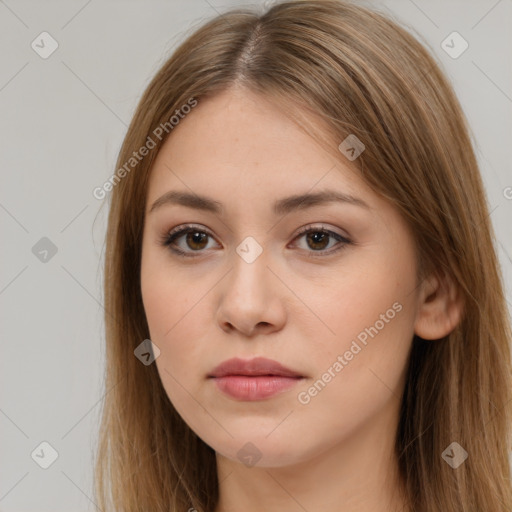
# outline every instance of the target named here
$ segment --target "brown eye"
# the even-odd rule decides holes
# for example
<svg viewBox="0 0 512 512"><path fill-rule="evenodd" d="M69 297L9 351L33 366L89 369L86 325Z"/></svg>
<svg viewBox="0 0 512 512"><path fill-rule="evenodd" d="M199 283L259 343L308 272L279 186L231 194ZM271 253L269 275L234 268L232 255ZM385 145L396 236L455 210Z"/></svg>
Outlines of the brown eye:
<svg viewBox="0 0 512 512"><path fill-rule="evenodd" d="M179 229L175 230L168 234L161 240L161 244L167 247L174 253L180 256L189 257L195 257L207 252L208 245L208 241L215 238L210 233L195 226L186 226ZM306 240L306 246L300 249L305 250L308 257L319 257L328 256L342 249L352 243L349 239L335 232L322 227L315 227L307 226L296 236L295 240L303 239ZM326 250L332 246L336 247L334 249Z"/></svg>
<svg viewBox="0 0 512 512"><path fill-rule="evenodd" d="M329 242L330 235L326 232L320 231L312 231L307 234L306 239L310 247L314 249L321 250L326 248Z"/></svg>
<svg viewBox="0 0 512 512"><path fill-rule="evenodd" d="M296 238L296 240L303 238L306 240L306 247L304 249L307 253L307 257L319 257L328 256L342 249L353 242L349 239L337 233L322 227L317 227L305 226ZM339 242L331 245L332 246L340 246L332 250L326 250L332 240Z"/></svg>
<svg viewBox="0 0 512 512"><path fill-rule="evenodd" d="M194 226L188 226L165 235L161 242L165 246L169 248L173 252L181 256L195 256L194 252L199 254L207 251L204 251L208 244L209 239L213 238L211 234Z"/></svg>
<svg viewBox="0 0 512 512"><path fill-rule="evenodd" d="M194 250L198 250L202 249L206 246L207 242L208 234L203 232L197 231L189 231L186 235L185 239L188 247Z"/></svg>

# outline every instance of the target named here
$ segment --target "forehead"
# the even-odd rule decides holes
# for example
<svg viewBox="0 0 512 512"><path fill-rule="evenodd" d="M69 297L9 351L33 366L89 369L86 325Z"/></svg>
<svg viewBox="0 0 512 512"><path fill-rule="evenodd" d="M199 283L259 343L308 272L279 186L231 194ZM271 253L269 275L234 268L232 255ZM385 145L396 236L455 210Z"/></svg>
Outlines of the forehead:
<svg viewBox="0 0 512 512"><path fill-rule="evenodd" d="M148 193L150 200L171 186L179 185L180 189L191 188L190 192L208 191L212 195L240 195L244 191L256 193L259 188L268 198L268 192L287 191L294 194L316 188L341 187L347 195L363 185L348 162L336 154L338 148L333 144L333 152L328 151L271 101L249 91L229 90L200 102L173 130L161 148L153 165Z"/></svg>

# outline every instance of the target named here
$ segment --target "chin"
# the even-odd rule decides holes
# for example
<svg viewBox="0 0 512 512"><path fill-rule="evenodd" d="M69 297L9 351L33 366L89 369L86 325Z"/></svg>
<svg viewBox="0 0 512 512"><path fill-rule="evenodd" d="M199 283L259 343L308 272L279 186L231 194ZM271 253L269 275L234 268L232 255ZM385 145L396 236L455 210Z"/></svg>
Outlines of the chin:
<svg viewBox="0 0 512 512"><path fill-rule="evenodd" d="M271 468L284 467L296 464L302 462L308 458L307 454L302 452L298 452L297 447L300 446L304 449L302 441L295 441L289 438L287 444L282 437L277 436L272 440L269 439L268 432L262 433L255 432L252 436L248 430L243 437L236 437L221 443L207 443L214 449L218 455L229 459L234 462L250 468L252 467Z"/></svg>

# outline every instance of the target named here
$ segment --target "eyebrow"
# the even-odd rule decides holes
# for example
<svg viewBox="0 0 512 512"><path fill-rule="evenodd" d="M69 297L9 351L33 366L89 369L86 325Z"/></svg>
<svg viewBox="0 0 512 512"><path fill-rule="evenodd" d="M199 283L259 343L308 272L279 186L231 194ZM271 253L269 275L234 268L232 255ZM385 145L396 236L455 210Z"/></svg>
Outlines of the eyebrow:
<svg viewBox="0 0 512 512"><path fill-rule="evenodd" d="M342 192L330 190L326 190L315 193L306 193L294 195L277 200L273 206L274 215L283 215L291 212L305 209L324 204L335 202L339 202L353 205L365 208L370 210L371 208L366 202L361 199ZM181 191L168 191L154 202L149 211L151 213L165 205L179 205L190 208L209 212L217 214L221 214L223 210L222 203L208 197Z"/></svg>

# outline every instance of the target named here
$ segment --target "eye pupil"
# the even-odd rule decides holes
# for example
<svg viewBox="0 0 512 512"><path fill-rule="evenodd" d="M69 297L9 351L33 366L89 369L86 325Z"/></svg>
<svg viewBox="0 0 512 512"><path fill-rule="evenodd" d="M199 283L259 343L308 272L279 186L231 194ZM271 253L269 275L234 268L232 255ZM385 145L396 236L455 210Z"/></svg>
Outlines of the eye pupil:
<svg viewBox="0 0 512 512"><path fill-rule="evenodd" d="M329 236L326 232L315 231L310 233L307 236L308 242L313 239L313 244L319 244L322 246L320 247L316 247L314 248L318 248L322 249L325 248L326 244L321 244L326 240L328 240L328 236Z"/></svg>
<svg viewBox="0 0 512 512"><path fill-rule="evenodd" d="M206 233L204 233L197 231L192 231L187 234L187 244L200 244L206 240L208 236ZM199 247L195 247L195 248L189 245L190 248L195 250L199 250L203 248L204 248L204 244Z"/></svg>

